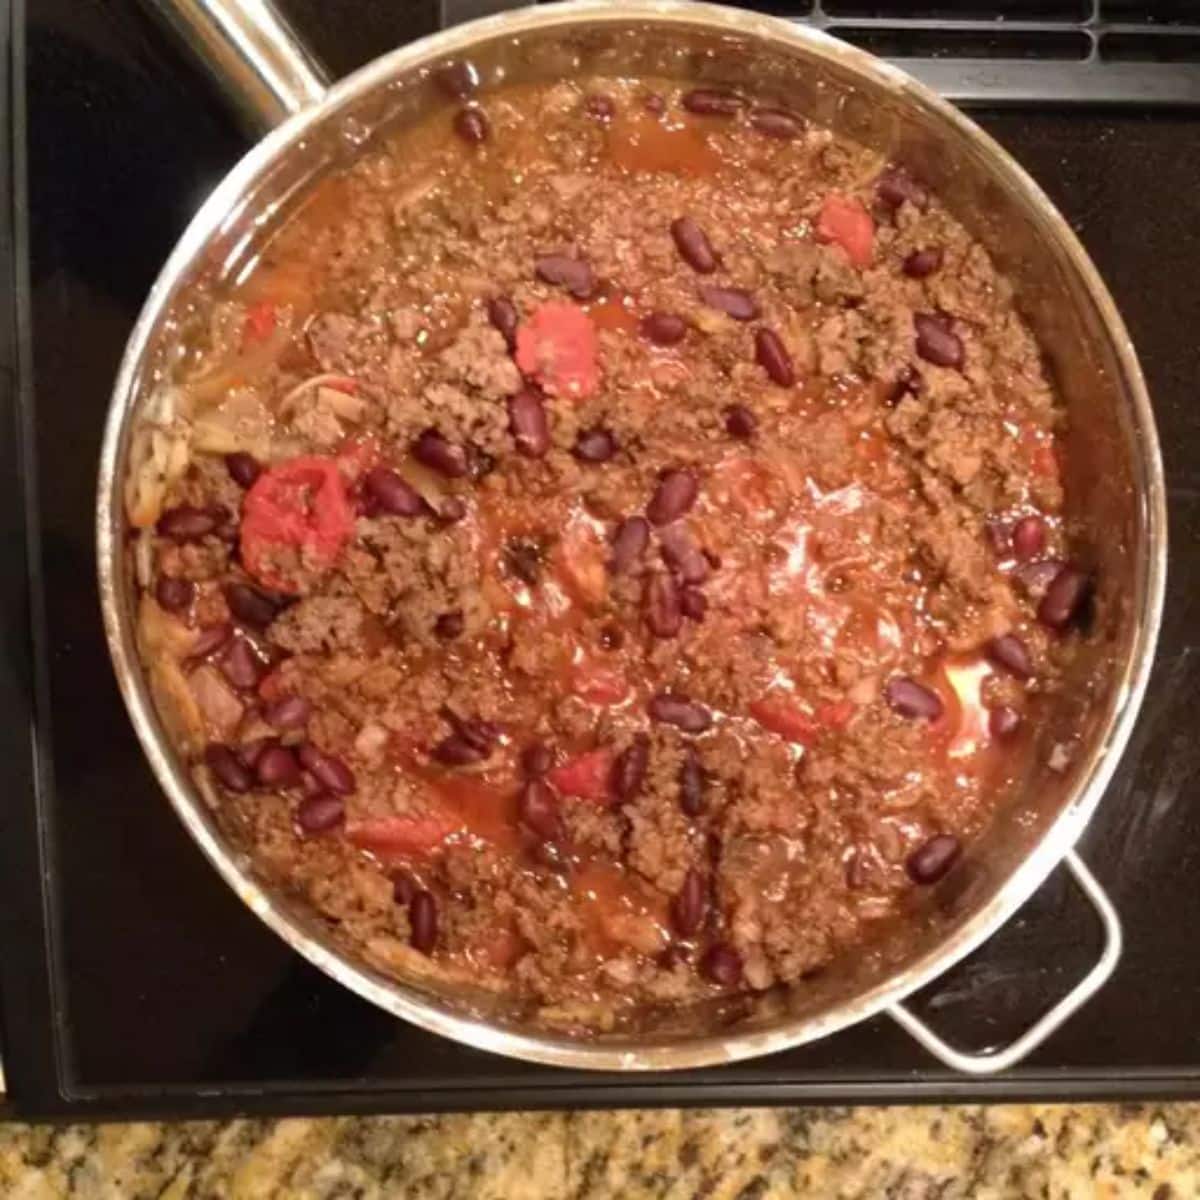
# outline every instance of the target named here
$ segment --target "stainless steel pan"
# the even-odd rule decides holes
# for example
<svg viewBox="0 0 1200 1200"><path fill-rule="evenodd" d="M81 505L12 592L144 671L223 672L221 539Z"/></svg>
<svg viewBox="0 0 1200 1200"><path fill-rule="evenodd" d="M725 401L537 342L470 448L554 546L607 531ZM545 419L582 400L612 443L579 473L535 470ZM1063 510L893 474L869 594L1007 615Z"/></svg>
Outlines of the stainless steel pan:
<svg viewBox="0 0 1200 1200"><path fill-rule="evenodd" d="M113 391L99 475L97 546L104 621L117 678L147 757L181 820L230 885L267 924L319 967L375 1004L434 1032L498 1053L565 1066L630 1070L691 1067L743 1059L811 1041L879 1013L889 1013L944 1062L968 1072L995 1071L1020 1059L1104 982L1120 956L1119 920L1072 847L1097 806L1128 738L1147 680L1159 625L1166 564L1165 490L1153 416L1133 347L1111 298L1077 239L1040 189L1003 150L964 116L903 73L856 49L804 28L744 11L664 0L629 4L590 0L517 10L450 30L387 54L331 88L266 0L154 0L222 76L245 117L273 129L236 166L195 216L157 280L134 329ZM1017 284L1021 307L1038 335L1069 411L1068 460L1069 521L1098 582L1096 617L1082 658L1030 752L1019 796L932 895L905 937L846 958L811 982L737 1003L649 1013L619 1034L582 1040L531 1027L503 1001L427 982L397 983L357 960L314 915L265 884L241 849L226 839L166 737L135 650L133 580L122 494L132 434L172 352L188 289L202 280L240 271L313 179L353 157L376 132L418 118L446 101L428 79L434 66L467 56L487 82L589 73L709 79L775 97L839 131L906 161L929 181ZM1097 910L1105 938L1103 954L1086 978L1015 1043L990 1055L968 1055L951 1048L901 1004L903 1000L983 942L1063 862Z"/></svg>

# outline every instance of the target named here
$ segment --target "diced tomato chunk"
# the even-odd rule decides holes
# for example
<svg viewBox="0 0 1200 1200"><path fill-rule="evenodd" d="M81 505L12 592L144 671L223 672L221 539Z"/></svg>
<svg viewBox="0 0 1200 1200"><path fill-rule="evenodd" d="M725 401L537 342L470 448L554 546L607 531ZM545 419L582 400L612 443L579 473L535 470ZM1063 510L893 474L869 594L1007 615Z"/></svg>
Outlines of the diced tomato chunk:
<svg viewBox="0 0 1200 1200"><path fill-rule="evenodd" d="M354 515L337 460L317 456L303 456L279 464L263 472L245 495L241 527L241 558L247 570L270 589L287 593L298 591L298 585L279 561L280 552L293 551L307 563L322 568L333 564L354 529Z"/></svg>
<svg viewBox="0 0 1200 1200"><path fill-rule="evenodd" d="M623 701L629 695L629 686L624 677L616 670L586 661L573 666L571 674L572 689L576 695L589 703L601 706L615 705Z"/></svg>
<svg viewBox="0 0 1200 1200"><path fill-rule="evenodd" d="M764 728L792 742L807 746L816 739L819 729L814 719L795 702L777 697L765 697L750 703L749 710L751 716Z"/></svg>
<svg viewBox="0 0 1200 1200"><path fill-rule="evenodd" d="M370 819L347 826L346 836L352 844L381 858L427 855L461 827L449 815L435 811L417 816L395 816Z"/></svg>
<svg viewBox="0 0 1200 1200"><path fill-rule="evenodd" d="M853 717L856 710L854 703L846 698L835 702L831 702L820 705L816 711L816 720L823 727L833 730L839 730L845 727Z"/></svg>
<svg viewBox="0 0 1200 1200"><path fill-rule="evenodd" d="M275 330L277 319L275 304L264 301L250 306L247 310L243 325L242 336L243 346L267 340Z"/></svg>
<svg viewBox="0 0 1200 1200"><path fill-rule="evenodd" d="M857 199L832 193L823 203L817 219L816 234L821 241L836 243L844 249L852 264L859 267L867 266L871 262L873 250L874 221L864 205Z"/></svg>
<svg viewBox="0 0 1200 1200"><path fill-rule="evenodd" d="M494 969L503 970L511 966L526 951L527 943L511 926L492 930L480 948L482 957L486 963Z"/></svg>
<svg viewBox="0 0 1200 1200"><path fill-rule="evenodd" d="M610 749L600 748L579 755L552 769L545 777L557 791L566 796L595 800L607 799L613 758Z"/></svg>
<svg viewBox="0 0 1200 1200"><path fill-rule="evenodd" d="M566 302L554 301L541 304L526 322L518 326L516 360L523 373L536 379L548 393L579 399L594 393L598 383L596 330L592 320L579 307Z"/></svg>

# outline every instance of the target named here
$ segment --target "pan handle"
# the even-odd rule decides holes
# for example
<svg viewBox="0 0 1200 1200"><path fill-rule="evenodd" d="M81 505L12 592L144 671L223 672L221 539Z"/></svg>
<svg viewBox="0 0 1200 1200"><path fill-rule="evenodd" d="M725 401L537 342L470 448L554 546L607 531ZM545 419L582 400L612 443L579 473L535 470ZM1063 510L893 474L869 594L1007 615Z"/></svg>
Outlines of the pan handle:
<svg viewBox="0 0 1200 1200"><path fill-rule="evenodd" d="M298 38L271 0L148 0L151 7L158 12L217 79L244 120L257 135L321 99L331 81L326 70Z"/></svg>
<svg viewBox="0 0 1200 1200"><path fill-rule="evenodd" d="M1093 905L1102 927L1105 941L1103 950L1097 962L1078 984L1018 1038L1003 1049L983 1054L972 1054L958 1050L946 1042L908 1008L901 1004L892 1005L886 1012L907 1032L937 1059L953 1070L975 1075L986 1075L1004 1070L1020 1061L1037 1047L1073 1014L1108 980L1116 966L1122 951L1122 931L1119 918L1110 900L1095 878L1073 849L1066 854L1063 861L1079 888Z"/></svg>

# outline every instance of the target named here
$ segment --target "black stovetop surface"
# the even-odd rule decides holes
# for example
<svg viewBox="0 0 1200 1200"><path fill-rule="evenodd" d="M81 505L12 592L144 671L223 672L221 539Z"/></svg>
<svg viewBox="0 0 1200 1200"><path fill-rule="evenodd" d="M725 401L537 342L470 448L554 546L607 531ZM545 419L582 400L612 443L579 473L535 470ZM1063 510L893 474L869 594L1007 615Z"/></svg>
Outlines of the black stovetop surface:
<svg viewBox="0 0 1200 1200"><path fill-rule="evenodd" d="M1200 338L1200 115L1077 110L982 113L979 118L1042 182L1078 229L1125 312L1148 375L1164 445L1171 506L1171 579L1159 659L1133 743L1081 848L1122 914L1128 946L1115 978L1026 1064L992 1081L952 1076L882 1017L810 1047L735 1067L651 1078L583 1075L511 1062L432 1037L371 1008L297 957L238 902L186 836L146 768L111 676L98 616L92 542L95 467L108 394L124 341L151 281L197 203L246 146L217 95L132 0L27 0L26 90L14 89L16 130L27 97L28 283L19 260L14 291L28 302L27 359L0 338L7 382L25 388L0 449L0 527L13 563L0 592L9 620L0 683L0 779L0 989L10 1101L29 1116L673 1104L822 1100L1200 1093L1200 961L1193 932L1200 921L1200 740L1194 733L1200 702ZM1097 948L1093 916L1058 875L999 937L923 998L945 1032L975 1047L1006 1039L1078 978ZM433 7L384 0L291 0L296 23L338 72L432 27ZM25 471L33 605L25 605L23 501L14 465Z"/></svg>

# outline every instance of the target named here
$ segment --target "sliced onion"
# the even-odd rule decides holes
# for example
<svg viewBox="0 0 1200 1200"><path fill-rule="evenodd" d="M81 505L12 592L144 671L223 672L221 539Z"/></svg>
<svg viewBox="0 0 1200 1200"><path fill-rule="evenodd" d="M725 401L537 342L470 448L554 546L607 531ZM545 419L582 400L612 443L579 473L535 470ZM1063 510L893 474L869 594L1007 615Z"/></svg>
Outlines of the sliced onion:
<svg viewBox="0 0 1200 1200"><path fill-rule="evenodd" d="M391 735L385 727L377 723L370 722L363 726L355 738L354 747L357 753L368 759L375 759L387 744Z"/></svg>

